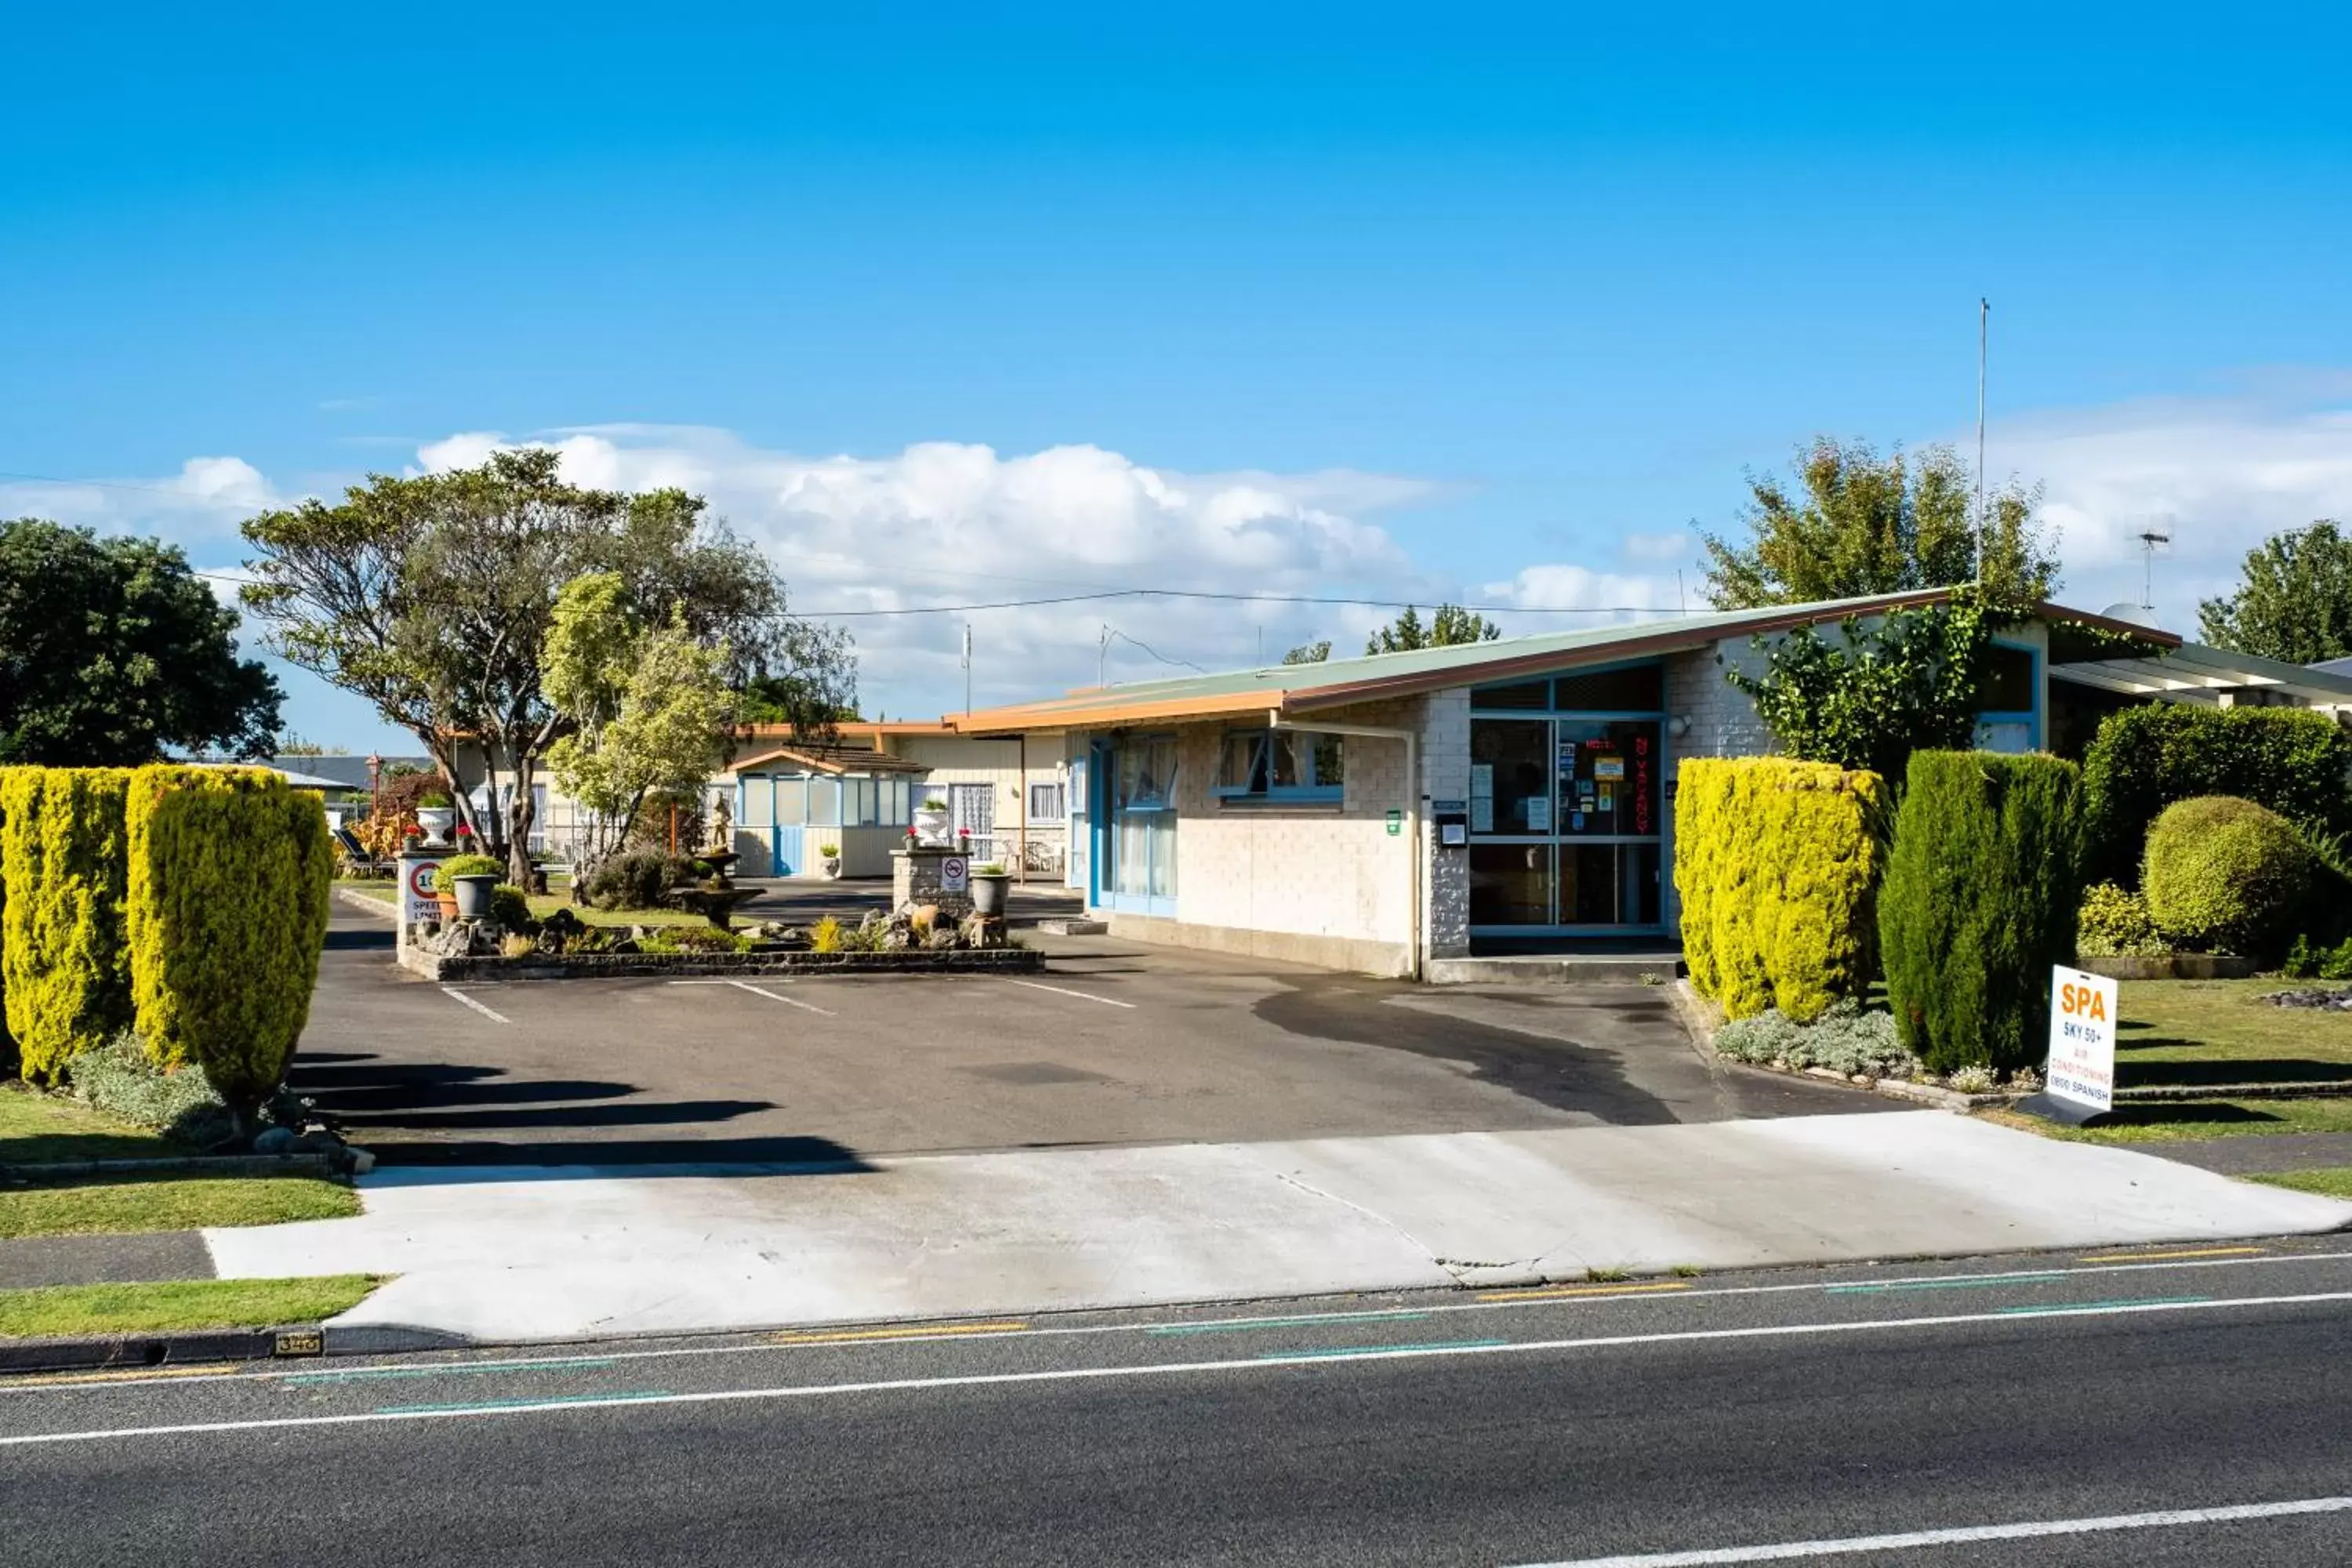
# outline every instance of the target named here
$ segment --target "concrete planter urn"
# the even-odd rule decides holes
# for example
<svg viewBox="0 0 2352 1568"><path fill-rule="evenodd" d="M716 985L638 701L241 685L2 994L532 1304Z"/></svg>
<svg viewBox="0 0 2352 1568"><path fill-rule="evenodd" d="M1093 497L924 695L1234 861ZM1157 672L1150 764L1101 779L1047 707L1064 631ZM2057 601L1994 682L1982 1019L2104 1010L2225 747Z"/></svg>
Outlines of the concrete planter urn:
<svg viewBox="0 0 2352 1568"><path fill-rule="evenodd" d="M977 915L1001 917L1004 911L1010 876L1001 868L974 869L970 875L969 883L973 912Z"/></svg>
<svg viewBox="0 0 2352 1568"><path fill-rule="evenodd" d="M450 831L456 820L456 813L453 807L419 806L415 813L418 823L425 834L427 846L440 847L448 845Z"/></svg>
<svg viewBox="0 0 2352 1568"><path fill-rule="evenodd" d="M951 844L954 837L950 810L946 803L934 797L924 801L914 812L914 831L919 841L925 845L940 846Z"/></svg>
<svg viewBox="0 0 2352 1568"><path fill-rule="evenodd" d="M834 844L820 844L819 850L822 872L825 879L838 879L842 873L842 862L840 846Z"/></svg>
<svg viewBox="0 0 2352 1568"><path fill-rule="evenodd" d="M453 884L457 917L462 919L488 919L492 912L493 892L499 880L495 874L457 876L447 879Z"/></svg>

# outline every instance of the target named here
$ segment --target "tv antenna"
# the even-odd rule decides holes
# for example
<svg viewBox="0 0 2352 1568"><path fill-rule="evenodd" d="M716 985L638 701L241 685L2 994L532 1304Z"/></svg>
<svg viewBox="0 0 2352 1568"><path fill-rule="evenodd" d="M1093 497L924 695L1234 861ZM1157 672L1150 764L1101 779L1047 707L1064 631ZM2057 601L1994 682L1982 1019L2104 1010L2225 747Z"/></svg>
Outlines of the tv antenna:
<svg viewBox="0 0 2352 1568"><path fill-rule="evenodd" d="M2144 559L2144 581L2142 608L2153 610L2152 591L2153 562L2160 554L2169 554L2173 547L2176 530L2173 520L2168 518L2146 525L2135 536L2142 545Z"/></svg>

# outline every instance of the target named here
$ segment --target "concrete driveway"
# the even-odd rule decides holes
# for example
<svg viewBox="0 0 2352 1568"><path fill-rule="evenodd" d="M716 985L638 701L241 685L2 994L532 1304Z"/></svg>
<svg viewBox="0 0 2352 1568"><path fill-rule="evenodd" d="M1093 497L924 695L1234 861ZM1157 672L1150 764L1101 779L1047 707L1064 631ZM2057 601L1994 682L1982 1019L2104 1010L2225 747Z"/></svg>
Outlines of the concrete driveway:
<svg viewBox="0 0 2352 1568"><path fill-rule="evenodd" d="M1034 977L874 977L685 983L627 980L440 986L394 967L387 923L339 908L293 1083L391 1163L849 1163L868 1155L1663 1124L1885 1109L1885 1102L1832 1086L1707 1065L1694 1053L1656 987L1598 985L1538 990L1440 990L1101 939L1038 937L1053 962Z"/></svg>

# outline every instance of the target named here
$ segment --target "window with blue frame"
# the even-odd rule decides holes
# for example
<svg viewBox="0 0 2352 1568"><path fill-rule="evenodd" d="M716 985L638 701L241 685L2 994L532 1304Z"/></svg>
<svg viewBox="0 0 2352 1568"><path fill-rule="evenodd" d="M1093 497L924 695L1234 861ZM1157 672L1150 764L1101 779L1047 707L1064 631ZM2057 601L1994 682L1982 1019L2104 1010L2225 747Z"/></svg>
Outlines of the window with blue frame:
<svg viewBox="0 0 2352 1568"><path fill-rule="evenodd" d="M1218 775L1212 793L1225 802L1273 801L1340 803L1344 791L1344 756L1342 736L1293 730L1230 731L1223 739Z"/></svg>

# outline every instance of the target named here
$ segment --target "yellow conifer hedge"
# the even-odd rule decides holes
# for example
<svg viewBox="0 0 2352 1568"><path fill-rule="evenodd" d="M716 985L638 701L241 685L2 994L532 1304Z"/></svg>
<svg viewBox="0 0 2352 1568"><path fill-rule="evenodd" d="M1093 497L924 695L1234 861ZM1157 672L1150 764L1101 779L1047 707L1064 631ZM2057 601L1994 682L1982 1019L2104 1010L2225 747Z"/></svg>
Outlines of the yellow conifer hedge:
<svg viewBox="0 0 2352 1568"><path fill-rule="evenodd" d="M0 772L0 879L7 894L0 913L0 973L5 973L7 1031L15 1037L26 1079L58 1082L71 1057L103 1044L131 1021L123 908L126 866L125 797L131 773L126 769L15 767Z"/></svg>
<svg viewBox="0 0 2352 1568"><path fill-rule="evenodd" d="M138 769L131 780L126 816L129 851L127 920L136 1022L158 1061L168 1066L193 1059L230 1105L249 1111L277 1089L306 1021L328 920L332 874L331 843L319 796L292 789L269 770L154 766Z"/></svg>
<svg viewBox="0 0 2352 1568"><path fill-rule="evenodd" d="M1839 998L1863 996L1874 974L1874 889L1884 862L1884 783L1876 773L1779 757L1687 760L1679 768L1675 824L1675 877L1680 901L1685 957L1695 989L1718 1002L1730 1018L1753 1016L1773 1006L1796 1022L1810 1022Z"/></svg>

